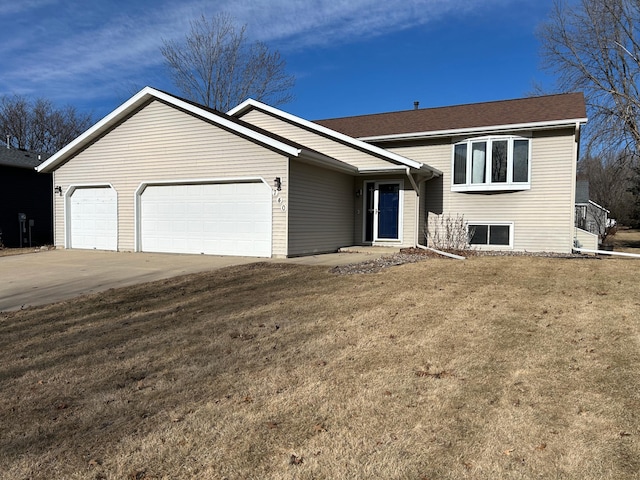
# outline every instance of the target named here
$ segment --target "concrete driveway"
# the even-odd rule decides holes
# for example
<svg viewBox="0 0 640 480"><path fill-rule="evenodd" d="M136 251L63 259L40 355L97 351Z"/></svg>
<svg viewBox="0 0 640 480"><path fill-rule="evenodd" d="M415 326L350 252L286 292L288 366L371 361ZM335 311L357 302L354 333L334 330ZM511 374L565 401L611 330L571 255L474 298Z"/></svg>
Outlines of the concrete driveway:
<svg viewBox="0 0 640 480"><path fill-rule="evenodd" d="M61 249L28 254L0 257L0 311L15 310L31 306L42 305L72 298L83 294L96 292L193 273L218 269L223 267L264 261L331 266L362 261L376 255L372 253L341 253L285 259L268 259L248 257L111 252L88 250L67 250ZM377 254L388 253L381 251Z"/></svg>

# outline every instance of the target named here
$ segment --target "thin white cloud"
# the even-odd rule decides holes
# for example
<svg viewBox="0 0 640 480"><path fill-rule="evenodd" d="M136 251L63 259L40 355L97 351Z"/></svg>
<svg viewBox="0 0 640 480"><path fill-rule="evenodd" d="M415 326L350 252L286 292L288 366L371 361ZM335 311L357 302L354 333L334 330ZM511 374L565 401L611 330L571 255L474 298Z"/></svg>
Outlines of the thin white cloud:
<svg viewBox="0 0 640 480"><path fill-rule="evenodd" d="M22 13L41 8L41 7L55 4L59 0L23 0L19 1L11 0L2 0L0 3L0 17L6 17Z"/></svg>
<svg viewBox="0 0 640 480"><path fill-rule="evenodd" d="M92 96L122 87L116 84L145 84L149 69L158 69L162 63L160 48L163 39L181 38L187 32L190 20L202 14L209 16L224 10L243 23L248 23L251 37L276 45L283 53L316 46L339 45L431 23L448 14L486 9L489 4L513 3L517 0L243 0L224 0L213 3L209 0L114 2L98 2L89 5L79 0L24 0L20 2L1 2L0 17L9 17L10 21L0 34L0 58L4 59L0 78L0 94L17 92L62 97Z"/></svg>
<svg viewBox="0 0 640 480"><path fill-rule="evenodd" d="M369 38L422 25L427 25L454 11L460 14L476 10L486 9L493 4L514 3L513 0L341 0L320 0L312 2L301 0L259 0L255 2L228 2L225 6L235 17L250 25L250 30L262 40L287 44L291 48L304 48L309 46L347 43L365 38Z"/></svg>

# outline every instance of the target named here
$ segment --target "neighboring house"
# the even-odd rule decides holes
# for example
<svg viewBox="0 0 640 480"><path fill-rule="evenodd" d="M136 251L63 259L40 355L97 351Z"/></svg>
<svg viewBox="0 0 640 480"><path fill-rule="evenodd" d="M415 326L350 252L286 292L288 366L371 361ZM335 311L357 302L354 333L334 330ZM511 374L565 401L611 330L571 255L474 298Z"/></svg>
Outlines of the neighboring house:
<svg viewBox="0 0 640 480"><path fill-rule="evenodd" d="M52 174L38 174L35 169L48 155L30 152L18 149L8 148L3 145L0 149L0 241L7 247L21 247L38 246L53 243L52 180Z"/></svg>
<svg viewBox="0 0 640 480"><path fill-rule="evenodd" d="M588 180L584 180L578 179L576 183L575 210L575 224L576 228L586 231L592 234L598 235L601 244L601 240L605 235L609 223L609 216L610 211L594 202L590 200L589 189L589 184Z"/></svg>
<svg viewBox="0 0 640 480"><path fill-rule="evenodd" d="M147 87L40 166L38 171L54 173L54 183L63 196L55 196L56 245L71 248L283 257L335 251L341 247L355 245L413 246L429 242L425 232L434 217L463 216L470 226L472 241L478 248L570 252L573 244L575 179L580 126L587 121L582 93L431 109L423 109L312 122L250 99L225 114L151 88Z"/></svg>

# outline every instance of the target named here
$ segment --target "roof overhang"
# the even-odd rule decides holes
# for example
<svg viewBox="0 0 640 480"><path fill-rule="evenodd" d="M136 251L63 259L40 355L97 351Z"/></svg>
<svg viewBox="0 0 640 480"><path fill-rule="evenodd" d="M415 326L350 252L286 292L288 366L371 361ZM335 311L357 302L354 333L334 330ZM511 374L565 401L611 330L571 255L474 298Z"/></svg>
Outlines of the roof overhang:
<svg viewBox="0 0 640 480"><path fill-rule="evenodd" d="M302 162L311 164L345 173L354 175L358 173L357 167L347 163L325 155L315 151L307 150L302 150L297 159Z"/></svg>
<svg viewBox="0 0 640 480"><path fill-rule="evenodd" d="M547 129L575 128L580 125L586 124L588 118L584 118L570 119L554 121L535 122L492 126L440 130L406 133L360 137L357 139L366 142L386 142L402 140L410 140L427 139L489 133L502 133L512 131L542 130Z"/></svg>
<svg viewBox="0 0 640 480"><path fill-rule="evenodd" d="M252 99L248 99L227 112L228 115L239 117L252 109L258 109L285 120L291 123L299 125L308 130L314 131L324 136L329 137L363 151L371 153L377 156L401 165L404 172L404 167L408 167L415 170L428 171L438 176L443 173L430 166L405 157L368 143L361 139L357 139L283 111Z"/></svg>
<svg viewBox="0 0 640 480"><path fill-rule="evenodd" d="M605 211L608 215L610 212L610 211L604 207L591 200L589 200L588 203L599 209Z"/></svg>
<svg viewBox="0 0 640 480"><path fill-rule="evenodd" d="M90 128L47 160L37 167L38 172L48 172L53 170L102 136L119 123L140 108L155 99L176 107L206 120L277 150L288 156L297 157L302 153L301 149L294 147L227 119L223 115L217 114L161 91L149 87L145 87L130 99Z"/></svg>
<svg viewBox="0 0 640 480"><path fill-rule="evenodd" d="M442 175L441 171L432 167L417 169L413 169L409 167L400 165L395 165L387 167L362 167L357 170L360 175L389 174L405 174L414 173L426 176L428 179Z"/></svg>

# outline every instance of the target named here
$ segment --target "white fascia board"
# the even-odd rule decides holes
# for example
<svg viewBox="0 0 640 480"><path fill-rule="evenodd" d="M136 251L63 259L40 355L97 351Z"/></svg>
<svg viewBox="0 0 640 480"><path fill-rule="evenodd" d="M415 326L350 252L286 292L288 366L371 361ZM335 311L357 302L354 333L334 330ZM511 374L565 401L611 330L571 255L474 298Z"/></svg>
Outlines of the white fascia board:
<svg viewBox="0 0 640 480"><path fill-rule="evenodd" d="M146 87L126 102L99 121L74 140L57 152L51 157L37 167L37 172L46 171L55 166L63 160L71 152L75 151L99 136L105 131L123 115L144 103L148 99L150 87Z"/></svg>
<svg viewBox="0 0 640 480"><path fill-rule="evenodd" d="M588 203L598 208L599 209L603 210L607 212L607 214L611 212L607 209L603 207L595 202L591 200L589 200Z"/></svg>
<svg viewBox="0 0 640 480"><path fill-rule="evenodd" d="M357 139L330 129L275 108L252 99L249 99L230 110L227 114L233 116L243 113L253 107L263 110L271 114L322 134L336 139L358 148L399 163L406 166L416 169L420 169L424 166L431 170L435 170L426 165L365 142L361 139Z"/></svg>
<svg viewBox="0 0 640 480"><path fill-rule="evenodd" d="M228 120L192 104L179 99L173 96L149 87L145 87L130 99L105 117L47 160L37 167L38 172L51 170L70 155L76 152L95 139L99 137L127 115L148 101L155 98L226 128L283 152L290 156L298 156L301 150Z"/></svg>
<svg viewBox="0 0 640 480"><path fill-rule="evenodd" d="M585 124L588 119L584 118L556 121L535 122L527 123L504 125L481 127L471 127L467 128L420 132L397 134L362 137L357 138L363 142L375 141L380 141L380 142L410 139L431 138L465 135L478 133L499 132L518 130L534 130L548 128L560 128Z"/></svg>

